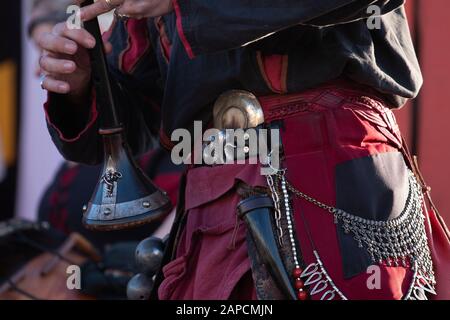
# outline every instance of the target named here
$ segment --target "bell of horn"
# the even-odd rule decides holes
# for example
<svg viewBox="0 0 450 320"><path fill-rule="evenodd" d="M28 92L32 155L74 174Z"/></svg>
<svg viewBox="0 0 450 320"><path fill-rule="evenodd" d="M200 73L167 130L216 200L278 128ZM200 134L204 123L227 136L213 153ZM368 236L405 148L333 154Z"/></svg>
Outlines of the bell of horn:
<svg viewBox="0 0 450 320"><path fill-rule="evenodd" d="M90 202L84 209L83 223L87 228L104 231L131 228L160 219L169 213L172 207L170 200L164 191L158 189L136 164L129 151L121 133L116 133L103 136L104 148L104 164L100 178Z"/></svg>
<svg viewBox="0 0 450 320"><path fill-rule="evenodd" d="M103 142L104 158L103 169L91 200L83 209L83 224L90 229L104 231L131 228L160 219L169 213L172 208L170 200L166 193L156 187L138 166L133 157L128 144L125 139L124 128L120 119L116 101L109 76L100 30L97 19L83 23L85 27L96 39L96 46L90 50L90 54L93 84L96 92L96 101L99 109L100 127L99 133L102 137ZM83 6L92 4L94 0L88 0L83 3Z"/></svg>

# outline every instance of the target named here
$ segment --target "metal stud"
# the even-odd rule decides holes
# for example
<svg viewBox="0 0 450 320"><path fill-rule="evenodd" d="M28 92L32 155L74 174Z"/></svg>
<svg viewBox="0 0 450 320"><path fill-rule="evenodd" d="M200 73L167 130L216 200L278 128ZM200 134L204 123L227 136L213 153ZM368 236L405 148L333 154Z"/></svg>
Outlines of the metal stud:
<svg viewBox="0 0 450 320"><path fill-rule="evenodd" d="M144 201L142 205L143 205L144 208L150 208L151 205L150 202L146 201Z"/></svg>

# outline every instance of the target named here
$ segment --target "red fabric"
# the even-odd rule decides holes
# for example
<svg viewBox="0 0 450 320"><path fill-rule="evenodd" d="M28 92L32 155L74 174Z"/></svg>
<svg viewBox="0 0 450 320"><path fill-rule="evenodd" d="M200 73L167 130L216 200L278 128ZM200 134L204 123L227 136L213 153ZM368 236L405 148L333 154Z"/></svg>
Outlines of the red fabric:
<svg viewBox="0 0 450 320"><path fill-rule="evenodd" d="M69 212L67 206L67 202L70 196L70 187L76 177L79 173L79 169L78 165L73 167L67 167L61 176L58 182L58 186L56 190L50 195L50 210L48 219L51 225L56 229L62 232L67 235L69 235L71 231L67 225L67 221L69 216Z"/></svg>
<svg viewBox="0 0 450 320"><path fill-rule="evenodd" d="M397 151L401 145L398 128L391 111L385 107L382 101L369 94L369 90L359 91L351 87L331 85L297 95L281 96L260 99L265 112L271 120L284 119L282 137L286 158L284 165L287 169L287 178L297 188L321 201L331 205L335 205L335 166L345 161L380 153ZM266 186L265 178L261 176L258 165L225 165L213 167L202 167L189 170L186 189L186 206L187 222L174 260L163 268L165 278L159 289L160 299L218 299L237 298L232 294L234 286L241 286L250 269L245 240L245 227L239 223L236 233L236 205L239 199L233 189L238 180L253 186ZM337 286L350 299L400 299L410 285L412 272L408 268L381 266L381 290L368 290L366 283L370 275L364 273L349 279L344 279L336 229L332 216L327 212L313 205L294 198L293 205L297 232L306 263L314 262L314 258L299 211L300 205L303 209L318 251L327 270ZM433 252L439 256L434 262L439 265L437 269L447 271L437 275L439 298L447 296L450 291L448 279L448 269L450 247L448 239L442 236L442 227L431 215L430 228L430 245ZM238 298L250 299L255 297L255 291L251 282ZM309 101L309 105L299 102L299 98Z"/></svg>
<svg viewBox="0 0 450 320"><path fill-rule="evenodd" d="M284 70L285 66L284 65L285 58L288 56L282 55L269 55L261 57L263 70L261 71L264 73L263 77L268 83L269 88L273 91L277 93L282 93L286 92L286 82Z"/></svg>
<svg viewBox="0 0 450 320"><path fill-rule="evenodd" d="M170 60L172 45L168 37L162 17L158 17L155 21L156 26L159 32L160 37L160 41L161 47L163 51L163 55L167 62L171 61Z"/></svg>
<svg viewBox="0 0 450 320"><path fill-rule="evenodd" d="M181 174L180 172L174 172L170 173L161 173L156 176L153 180L153 181L158 187L166 192L167 192L172 204L176 206L178 198L179 183Z"/></svg>
<svg viewBox="0 0 450 320"><path fill-rule="evenodd" d="M131 19L126 21L126 25L128 34L128 42L129 42L127 50L123 53L121 63L121 70L126 73L132 73L133 70L137 63L150 47L150 39L148 33L147 23L147 19Z"/></svg>
<svg viewBox="0 0 450 320"><path fill-rule="evenodd" d="M179 5L178 0L173 0L173 4L174 8L177 18L176 24L179 36L184 46L189 58L192 59L196 56L194 54L191 46L186 37L185 33L183 29L182 18L182 14L181 9Z"/></svg>
<svg viewBox="0 0 450 320"><path fill-rule="evenodd" d="M384 152L397 151L399 146L399 140L391 141L381 133L376 124L368 119L372 118L383 122L383 115L368 104L356 103L339 105L331 105L324 108L317 105L315 112L307 112L302 116L291 116L285 120L286 131L283 135L283 142L286 154L287 179L298 189L323 202L331 205L335 205L335 165L353 159ZM319 253L328 272L339 289L350 299L400 299L410 284L411 273L401 267L391 267L381 266L381 290L368 290L366 284L369 274L361 274L348 280L344 280L336 229L332 215L325 211L305 201L294 198L294 207L297 232L305 260L308 264L315 261L302 219L298 215L301 206L308 222L312 236ZM343 91L330 89L329 93L345 97ZM299 139L312 136L313 139ZM383 112L390 112L387 108Z"/></svg>
<svg viewBox="0 0 450 320"><path fill-rule="evenodd" d="M262 176L254 174L254 166L238 165L230 165L211 168L203 167L190 170L187 177L186 200L185 206L188 211L188 220L178 247L177 258L164 267L165 280L159 288L160 299L217 299L221 300L230 298L237 299L248 299L255 298L255 292L252 287L238 292L234 290L236 286L242 286L248 276L250 269L250 263L247 257L247 249L245 239L245 229L242 224L236 221L235 209L239 199L232 190L236 179L245 181L251 185L264 185L264 180Z"/></svg>

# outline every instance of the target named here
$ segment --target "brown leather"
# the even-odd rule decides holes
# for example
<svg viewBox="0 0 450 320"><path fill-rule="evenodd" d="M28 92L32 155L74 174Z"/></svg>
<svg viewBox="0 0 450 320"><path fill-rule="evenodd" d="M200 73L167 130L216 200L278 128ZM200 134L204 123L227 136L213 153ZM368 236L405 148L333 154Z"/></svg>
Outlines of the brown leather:
<svg viewBox="0 0 450 320"><path fill-rule="evenodd" d="M80 290L69 290L66 283L68 278L66 271L69 265L68 261L77 265L80 265L90 258L98 258L97 254L90 243L80 235L74 234L67 239L57 250L66 260L55 259L55 255L50 253L45 253L35 257L13 275L10 279L14 286L34 297L41 300L94 300L95 298L80 293ZM29 300L32 298L14 289L9 282L7 282L0 287L0 300Z"/></svg>
<svg viewBox="0 0 450 320"><path fill-rule="evenodd" d="M238 214L241 219L249 212L257 209L264 208L269 208L273 209L274 205L272 200L266 195L262 195L260 196L255 196L250 199L246 202L247 199L241 201L238 206L237 211L238 209Z"/></svg>

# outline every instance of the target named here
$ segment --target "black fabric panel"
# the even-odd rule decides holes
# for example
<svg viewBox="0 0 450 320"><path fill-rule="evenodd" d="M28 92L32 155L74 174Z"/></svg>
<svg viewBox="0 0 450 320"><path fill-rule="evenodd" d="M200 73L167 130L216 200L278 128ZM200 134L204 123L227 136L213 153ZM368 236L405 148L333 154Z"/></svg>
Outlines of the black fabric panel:
<svg viewBox="0 0 450 320"><path fill-rule="evenodd" d="M397 152L379 154L346 162L336 167L336 207L356 216L371 220L384 221L397 217L403 210L408 194L408 182L407 167L401 153ZM357 243L353 238L353 233L345 234L340 221L337 226L337 231L342 258L344 277L348 278L366 271L367 267L373 264L370 257L365 248L359 248Z"/></svg>

